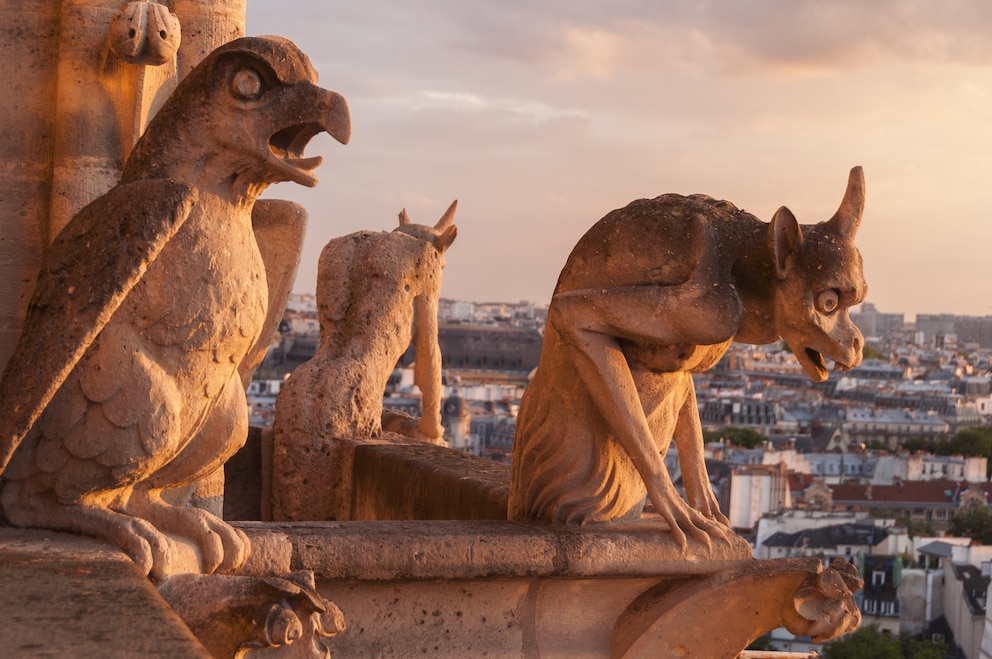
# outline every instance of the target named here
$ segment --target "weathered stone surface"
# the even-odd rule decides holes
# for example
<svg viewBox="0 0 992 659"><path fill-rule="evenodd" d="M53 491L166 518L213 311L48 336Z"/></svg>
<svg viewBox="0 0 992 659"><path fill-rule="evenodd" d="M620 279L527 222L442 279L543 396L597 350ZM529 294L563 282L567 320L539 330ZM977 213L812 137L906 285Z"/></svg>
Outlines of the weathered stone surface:
<svg viewBox="0 0 992 659"><path fill-rule="evenodd" d="M320 159L302 157L308 139L323 129L345 143L351 131L347 107L341 96L315 86L316 74L306 57L287 39L271 37L239 40L218 49L183 81L132 151L118 186L79 212L48 250L20 341L0 386L0 468L7 467L0 505L13 524L70 530L100 537L125 547L142 569L158 580L176 572L225 571L245 562L248 540L221 520L201 510L169 505L160 498L163 490L189 485L215 474L244 441L248 429L243 364L252 357L270 316L266 270L284 265L268 262L256 243L251 212L258 195L271 183L289 181L312 186ZM181 547L189 541L197 548L192 554Z"/></svg>
<svg viewBox="0 0 992 659"><path fill-rule="evenodd" d="M453 203L434 227L414 224L403 210L399 217L399 227L391 232L362 231L332 240L324 247L318 265L317 300L321 332L320 346L312 359L298 367L284 384L277 399L273 430L272 515L275 520L341 519L340 507L333 505L338 482L328 477L341 450L333 445L338 439L379 439L385 431L432 443L444 443L440 420L441 358L437 342L437 311L445 251L456 237L457 229L452 223L457 203ZM412 340L416 357L414 380L422 396L422 416L417 420L401 413L383 412L382 399L389 376Z"/></svg>
<svg viewBox="0 0 992 659"><path fill-rule="evenodd" d="M397 437L390 441L337 439L331 444L334 452L327 457L327 470L322 474L326 485L320 506L335 520L490 519L506 519L511 467L506 464L410 439ZM271 520L264 503L271 499L268 464L271 460L271 429L251 428L246 445L225 464L224 518L228 520Z"/></svg>
<svg viewBox="0 0 992 659"><path fill-rule="evenodd" d="M516 425L509 518L574 523L606 521L636 516L646 496L683 547L688 541L734 545L733 534L713 495L703 460L702 434L691 374L714 366L732 342L769 343L784 338L811 380L827 379L826 358L845 370L860 363L863 338L846 311L866 294L859 254L853 242L864 204L864 178L860 167L852 168L843 202L832 220L802 227L784 206L768 224L726 202L703 196L665 195L635 202L604 217L578 242L564 266L550 306L540 364L523 397ZM678 496L662 460L674 435L688 502Z"/></svg>
<svg viewBox="0 0 992 659"><path fill-rule="evenodd" d="M0 2L0 58L5 64L0 70L0 84L5 91L0 100L0 184L5 194L0 195L0 217L6 218L0 240L0 364L5 363L14 350L46 241L51 195L52 161L56 115L52 110L56 105L59 20L59 3L53 0L44 3Z"/></svg>
<svg viewBox="0 0 992 659"><path fill-rule="evenodd" d="M685 551L666 534L664 523L657 521L599 525L583 530L556 525L486 520L439 520L431 521L328 522L236 523L256 543L291 543L293 568L313 570L318 579L335 580L359 579L372 581L488 578L529 576L536 577L611 577L707 574L750 557L749 547L743 542L728 552L726 547L693 546Z"/></svg>
<svg viewBox="0 0 992 659"><path fill-rule="evenodd" d="M0 646L7 657L211 657L208 653L130 560L117 549L88 538L42 530L0 527L0 608L5 624L0 627Z"/></svg>
<svg viewBox="0 0 992 659"><path fill-rule="evenodd" d="M511 468L507 465L443 447L429 446L408 440L390 443L356 442L353 449L352 462L351 512L348 519L359 520L441 520L506 519Z"/></svg>
<svg viewBox="0 0 992 659"><path fill-rule="evenodd" d="M293 569L313 570L320 594L341 607L349 627L333 639L330 649L338 656L439 657L496 656L568 657L649 656L733 657L748 641L777 626L825 638L856 626L859 616L851 592L861 586L855 568L842 561L825 571L815 559L760 561L749 558L743 542L732 559L725 547L683 549L654 522L601 524L579 529L559 525L494 521L294 522L281 524L239 523L256 546L272 542L291 545Z"/></svg>

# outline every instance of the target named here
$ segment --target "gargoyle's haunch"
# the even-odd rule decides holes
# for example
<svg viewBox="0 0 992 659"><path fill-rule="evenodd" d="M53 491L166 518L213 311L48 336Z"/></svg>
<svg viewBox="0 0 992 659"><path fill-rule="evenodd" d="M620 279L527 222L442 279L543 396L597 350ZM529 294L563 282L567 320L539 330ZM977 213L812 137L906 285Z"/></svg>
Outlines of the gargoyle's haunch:
<svg viewBox="0 0 992 659"><path fill-rule="evenodd" d="M788 208L780 208L768 224L728 203L701 196L668 195L636 201L603 217L577 244L563 268L550 307L540 365L524 396L517 419L509 516L518 519L544 519L562 523L613 520L638 513L645 494L670 526L673 537L684 545L687 534L707 543L711 538L735 540L709 486L703 457L702 436L691 374L713 367L733 341L763 345L783 338L813 381L823 381L828 375L825 358L844 369L860 364L863 338L848 316L848 308L861 302L866 292L860 256L853 242L864 207L864 180L860 166L851 170L846 194L836 214L828 222L800 226ZM678 449L688 504L676 493L662 461L673 435Z"/></svg>
<svg viewBox="0 0 992 659"><path fill-rule="evenodd" d="M226 571L243 563L249 548L245 535L204 511L170 506L160 498L163 490L192 483L217 470L246 440L247 408L239 367L258 342L269 308L266 269L285 269L287 264L265 262L272 250L259 250L252 228L253 203L269 184L287 180L313 187L320 158L302 157L308 140L322 130L347 143L351 126L345 99L316 85L316 74L307 57L286 39L269 37L240 39L217 49L186 77L147 128L128 159L119 185L78 212L47 251L20 341L0 386L0 468L6 481L0 499L5 517L14 524L70 530L107 539L125 548L141 568L158 579L176 571ZM184 539L198 546L190 565Z"/></svg>

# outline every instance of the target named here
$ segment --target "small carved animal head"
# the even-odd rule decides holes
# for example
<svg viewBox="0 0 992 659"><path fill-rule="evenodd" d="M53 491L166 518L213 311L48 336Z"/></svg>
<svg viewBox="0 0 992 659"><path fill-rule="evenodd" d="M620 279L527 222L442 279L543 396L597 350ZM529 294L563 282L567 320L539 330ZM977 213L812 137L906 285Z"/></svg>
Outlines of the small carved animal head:
<svg viewBox="0 0 992 659"><path fill-rule="evenodd" d="M862 360L863 336L848 315L849 308L860 303L868 290L863 277L861 256L853 241L863 213L865 188L862 168L856 167L851 170L845 195L838 210L830 220L814 225L800 226L791 212L783 206L776 212L769 226L769 243L776 271L774 322L777 331L795 355L808 377L817 383L826 380L828 375L825 359L833 360L836 369L847 370L858 365Z"/></svg>
<svg viewBox="0 0 992 659"><path fill-rule="evenodd" d="M178 18L165 6L159 3L146 1L128 2L112 19L108 34L108 47L124 61L132 64L157 66L165 63L176 56L181 40L181 28Z"/></svg>
<svg viewBox="0 0 992 659"><path fill-rule="evenodd" d="M457 206L457 199L449 207L437 223L432 227L412 223L405 209L399 213L399 227L393 231L404 233L434 246L441 257L442 268L444 264L444 253L454 240L457 234L457 226L452 224Z"/></svg>

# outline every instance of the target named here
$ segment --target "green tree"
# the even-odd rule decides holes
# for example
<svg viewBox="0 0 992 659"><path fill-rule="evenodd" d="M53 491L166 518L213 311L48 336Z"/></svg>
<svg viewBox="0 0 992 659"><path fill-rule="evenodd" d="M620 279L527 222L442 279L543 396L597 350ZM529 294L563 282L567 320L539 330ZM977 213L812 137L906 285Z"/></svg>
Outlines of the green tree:
<svg viewBox="0 0 992 659"><path fill-rule="evenodd" d="M949 535L960 537L968 537L979 541L983 544L992 544L992 511L986 506L973 506L958 510L954 514L948 529Z"/></svg>
<svg viewBox="0 0 992 659"><path fill-rule="evenodd" d="M875 625L863 626L856 631L846 635L824 647L823 655L825 659L903 659L899 638L888 634L880 633Z"/></svg>
<svg viewBox="0 0 992 659"><path fill-rule="evenodd" d="M992 426L981 426L961 430L948 440L939 440L934 443L934 453L938 455L955 455L988 457L987 476L992 476Z"/></svg>
<svg viewBox="0 0 992 659"><path fill-rule="evenodd" d="M823 655L825 659L941 659L948 649L945 643L919 640L904 631L897 636L879 632L877 625L867 625L825 646Z"/></svg>
<svg viewBox="0 0 992 659"><path fill-rule="evenodd" d="M948 646L942 641L935 642L931 641L916 639L904 632L900 634L900 643L902 648L903 656L915 659L943 659L944 655L948 652Z"/></svg>
<svg viewBox="0 0 992 659"><path fill-rule="evenodd" d="M889 446L884 442L877 439L872 439L867 446L868 449L876 451L882 451L888 453L890 452Z"/></svg>
<svg viewBox="0 0 992 659"><path fill-rule="evenodd" d="M706 442L718 441L722 440L732 445L750 449L769 440L766 436L750 428L746 428L729 426L717 431L704 431L703 435Z"/></svg>
<svg viewBox="0 0 992 659"><path fill-rule="evenodd" d="M934 442L920 437L913 437L903 442L901 448L911 453L919 452L934 453Z"/></svg>

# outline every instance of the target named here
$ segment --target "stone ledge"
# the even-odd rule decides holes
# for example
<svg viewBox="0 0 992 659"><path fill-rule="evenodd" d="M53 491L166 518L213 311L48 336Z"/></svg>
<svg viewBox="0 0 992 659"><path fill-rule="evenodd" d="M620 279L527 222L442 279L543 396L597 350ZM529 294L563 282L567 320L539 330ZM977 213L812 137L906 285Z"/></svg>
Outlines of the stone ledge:
<svg viewBox="0 0 992 659"><path fill-rule="evenodd" d="M325 522L268 523L242 522L236 524L248 534L259 557L284 556L293 570L312 570L319 580L348 580L365 581L545 577L641 577L710 574L751 557L750 548L743 539L730 550L726 546L710 548L691 543L684 552L668 538L665 524L648 520L576 528L493 520L439 520L427 521ZM263 566L250 561L247 573L259 573L273 566L270 560Z"/></svg>
<svg viewBox="0 0 992 659"><path fill-rule="evenodd" d="M115 657L146 657L161 656L210 657L208 653L159 595L150 582L121 551L92 539L56 532L0 526L0 616L5 622L0 628L0 643L4 656Z"/></svg>

